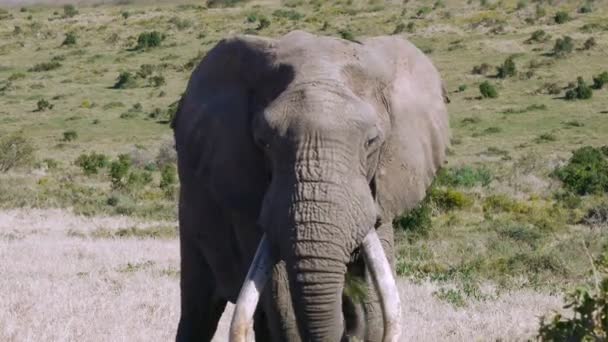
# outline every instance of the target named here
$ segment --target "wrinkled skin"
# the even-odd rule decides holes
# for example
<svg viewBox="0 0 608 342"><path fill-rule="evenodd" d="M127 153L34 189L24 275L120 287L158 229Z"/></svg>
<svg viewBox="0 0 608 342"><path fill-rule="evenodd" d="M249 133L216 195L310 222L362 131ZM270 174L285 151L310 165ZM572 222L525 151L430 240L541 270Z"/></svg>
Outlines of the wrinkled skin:
<svg viewBox="0 0 608 342"><path fill-rule="evenodd" d="M210 51L193 73L173 124L175 133L181 191L179 204L182 312L177 334L177 341L210 341L227 301L235 302L261 236L265 233L271 243L273 256L279 260L263 293L255 317L255 333L257 341L338 341L349 335L368 341L382 341L382 312L359 248L369 229L376 229L390 263L394 266L392 219L421 201L436 172L444 162L449 136L446 99L439 74L428 58L410 43L399 37L379 37L367 39L359 43L294 31L276 40L244 36L223 40ZM359 277L368 283L367 296L360 302L343 295L346 272L352 277Z"/></svg>

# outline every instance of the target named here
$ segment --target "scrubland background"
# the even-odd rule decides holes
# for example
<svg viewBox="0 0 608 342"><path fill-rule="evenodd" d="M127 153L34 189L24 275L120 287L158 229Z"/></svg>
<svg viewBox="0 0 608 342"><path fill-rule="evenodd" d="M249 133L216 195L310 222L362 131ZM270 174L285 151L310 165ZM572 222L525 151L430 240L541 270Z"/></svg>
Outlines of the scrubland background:
<svg viewBox="0 0 608 342"><path fill-rule="evenodd" d="M594 289L604 275L608 261L608 83L608 33L608 1L373 1L355 0L328 2L314 0L173 2L163 1L0 1L0 294L0 341L172 340L179 315L179 261L176 214L177 179L170 121L193 68L220 38L242 33L277 37L296 28L352 40L367 36L397 34L408 38L433 59L446 81L453 137L448 162L421 207L395 221L398 242L397 263L404 305L404 338L408 340L524 340L536 337L541 316L563 309L563 295L578 287ZM223 321L217 341L224 341L227 321Z"/></svg>

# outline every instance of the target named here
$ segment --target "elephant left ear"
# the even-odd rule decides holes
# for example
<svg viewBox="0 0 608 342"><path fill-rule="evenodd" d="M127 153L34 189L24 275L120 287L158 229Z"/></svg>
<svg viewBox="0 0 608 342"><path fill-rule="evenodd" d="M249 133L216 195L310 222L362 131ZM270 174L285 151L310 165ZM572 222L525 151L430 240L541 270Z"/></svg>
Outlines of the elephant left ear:
<svg viewBox="0 0 608 342"><path fill-rule="evenodd" d="M411 43L397 36L375 37L364 41L363 52L369 57L361 58L362 63L368 63L367 68L382 85L382 101L389 118L385 143L380 156L374 180L376 191L376 198L382 219L391 220L396 216L415 207L423 199L437 171L445 162L450 133L446 103L449 102L442 79L430 59Z"/></svg>

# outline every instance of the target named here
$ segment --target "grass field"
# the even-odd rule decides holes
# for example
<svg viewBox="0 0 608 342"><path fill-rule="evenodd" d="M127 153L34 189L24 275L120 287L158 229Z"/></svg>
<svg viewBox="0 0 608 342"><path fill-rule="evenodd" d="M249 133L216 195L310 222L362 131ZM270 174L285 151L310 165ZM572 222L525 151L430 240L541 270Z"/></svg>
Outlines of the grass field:
<svg viewBox="0 0 608 342"><path fill-rule="evenodd" d="M608 187L581 192L561 182L553 171L567 166L573 150L586 146L608 146L608 84L593 88L591 99L565 99L585 92L577 78L592 86L608 68L608 1L420 1L394 2L353 0L332 2L288 0L239 2L229 7L206 6L204 2L120 1L111 3L75 2L73 7L58 6L0 1L0 233L1 273L11 275L2 281L2 293L14 294L0 302L5 316L0 316L0 340L71 340L84 338L90 317L104 316L94 327L96 336L114 340L171 339L178 313L176 215L176 179L169 121L194 65L220 38L237 33L277 36L298 29L350 39L394 33L407 37L431 57L446 80L453 138L446 171L440 175L426 204L414 215L395 222L398 239L397 273L402 277L403 295L417 294L406 309L406 317L417 317L405 335L413 338L467 340L471 337L518 339L534 335L538 316L560 307L561 295L577 286L592 287L608 266ZM479 88L485 81L495 88L498 97L483 97ZM159 37L139 37L157 30Z"/></svg>

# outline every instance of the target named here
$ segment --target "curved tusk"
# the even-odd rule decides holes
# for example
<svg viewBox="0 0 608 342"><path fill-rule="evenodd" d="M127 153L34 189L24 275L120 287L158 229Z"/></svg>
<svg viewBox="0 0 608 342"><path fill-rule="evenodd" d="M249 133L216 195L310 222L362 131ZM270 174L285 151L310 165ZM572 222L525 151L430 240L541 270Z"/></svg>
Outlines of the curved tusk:
<svg viewBox="0 0 608 342"><path fill-rule="evenodd" d="M255 255L239 294L232 319L230 329L230 342L243 342L247 341L248 334L253 323L253 318L259 299L261 293L271 273L273 265L271 258L270 246L265 234L260 241Z"/></svg>
<svg viewBox="0 0 608 342"><path fill-rule="evenodd" d="M365 260L379 295L381 303L384 319L384 335L383 342L398 342L401 331L401 306L397 286L392 271L381 244L375 229L372 229L365 238L362 243Z"/></svg>

